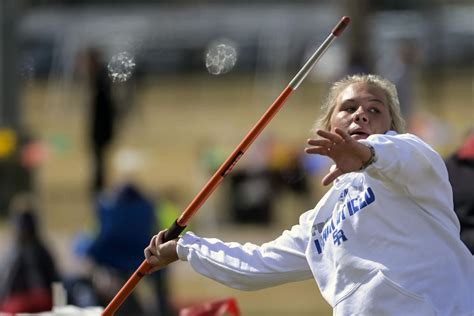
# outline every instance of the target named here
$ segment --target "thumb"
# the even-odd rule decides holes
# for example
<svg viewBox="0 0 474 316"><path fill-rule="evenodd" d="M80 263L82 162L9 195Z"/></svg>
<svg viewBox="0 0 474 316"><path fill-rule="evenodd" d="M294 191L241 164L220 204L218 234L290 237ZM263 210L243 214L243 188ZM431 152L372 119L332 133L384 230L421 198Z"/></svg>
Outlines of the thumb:
<svg viewBox="0 0 474 316"><path fill-rule="evenodd" d="M328 185L333 182L336 178L343 174L343 172L337 167L335 168L331 168L330 172L322 179L322 183L324 186Z"/></svg>

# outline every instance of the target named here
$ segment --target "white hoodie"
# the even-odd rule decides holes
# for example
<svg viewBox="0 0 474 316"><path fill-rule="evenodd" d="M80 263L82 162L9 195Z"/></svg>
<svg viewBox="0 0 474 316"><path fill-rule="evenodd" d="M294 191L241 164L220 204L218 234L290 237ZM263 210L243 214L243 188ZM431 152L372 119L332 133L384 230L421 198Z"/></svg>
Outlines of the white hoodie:
<svg viewBox="0 0 474 316"><path fill-rule="evenodd" d="M276 239L260 246L252 244L225 243L217 239L201 238L187 232L178 242L177 250L179 258L189 262L197 272L231 287L244 290L254 290L288 282L298 281L314 277L323 296L332 307L335 315L474 315L474 258L459 238L459 222L453 210L452 191L444 163L440 156L426 144L414 135L389 132L384 135L373 135L362 141L374 147L377 160L362 172L354 172L340 176L314 209L301 215L299 223Z"/></svg>

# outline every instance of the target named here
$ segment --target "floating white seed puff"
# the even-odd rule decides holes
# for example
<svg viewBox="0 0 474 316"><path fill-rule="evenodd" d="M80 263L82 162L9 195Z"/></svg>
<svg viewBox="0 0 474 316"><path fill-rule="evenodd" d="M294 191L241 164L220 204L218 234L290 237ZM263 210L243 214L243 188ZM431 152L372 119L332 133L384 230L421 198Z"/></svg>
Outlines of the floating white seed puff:
<svg viewBox="0 0 474 316"><path fill-rule="evenodd" d="M232 70L236 63L237 59L237 52L233 45L229 43L217 42L210 45L206 53L205 61L207 70L211 74L215 75L219 75L224 74Z"/></svg>
<svg viewBox="0 0 474 316"><path fill-rule="evenodd" d="M130 53L126 52L121 52L114 55L111 59L107 66L109 74L113 82L124 82L130 79L133 73L134 69L136 65L133 57Z"/></svg>

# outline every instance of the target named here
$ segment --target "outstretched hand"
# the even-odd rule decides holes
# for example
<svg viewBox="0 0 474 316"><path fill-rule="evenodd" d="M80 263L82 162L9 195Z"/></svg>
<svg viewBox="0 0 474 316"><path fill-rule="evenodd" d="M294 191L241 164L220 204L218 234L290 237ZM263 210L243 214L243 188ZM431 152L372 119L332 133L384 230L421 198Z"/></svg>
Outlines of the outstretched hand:
<svg viewBox="0 0 474 316"><path fill-rule="evenodd" d="M371 152L369 148L355 140L346 132L338 128L336 128L334 133L318 129L316 133L322 138L314 139L309 139L307 143L311 145L305 149L306 153L313 154L317 154L329 157L334 161L335 165L332 166L328 174L326 174L322 181L322 185L327 185L333 182L338 177L343 174L359 170L371 157Z"/></svg>
<svg viewBox="0 0 474 316"><path fill-rule="evenodd" d="M145 248L144 252L146 260L152 267L147 273L152 273L168 265L173 262L178 260L176 248L177 244L177 238L163 243L163 238L166 230L162 230L157 235L153 236L148 247Z"/></svg>

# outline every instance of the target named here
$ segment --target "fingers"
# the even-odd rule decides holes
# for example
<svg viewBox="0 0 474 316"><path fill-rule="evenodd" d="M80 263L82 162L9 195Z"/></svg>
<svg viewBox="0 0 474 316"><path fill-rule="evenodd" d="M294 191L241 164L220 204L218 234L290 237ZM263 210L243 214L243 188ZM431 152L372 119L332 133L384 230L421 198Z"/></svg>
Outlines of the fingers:
<svg viewBox="0 0 474 316"><path fill-rule="evenodd" d="M157 253L156 249L154 245L155 243L156 236L157 235L153 236L148 247L145 248L144 253L145 259L152 265L154 265L158 263Z"/></svg>
<svg viewBox="0 0 474 316"><path fill-rule="evenodd" d="M144 252L145 258L150 265L154 266L158 264L160 255L159 252L159 247L162 243L162 239L164 232L163 230L156 235L154 235L151 239L149 246L145 248Z"/></svg>
<svg viewBox="0 0 474 316"><path fill-rule="evenodd" d="M157 238L157 235L153 236L148 247L144 250L149 253L150 257L152 255L156 256L157 254L155 242ZM147 255L145 252L145 256Z"/></svg>
<svg viewBox="0 0 474 316"><path fill-rule="evenodd" d="M345 131L339 128L336 128L335 131L344 141L351 141L353 140L350 135L351 134L349 134Z"/></svg>
<svg viewBox="0 0 474 316"><path fill-rule="evenodd" d="M333 140L324 138L319 138L321 139L308 139L307 142L308 145L313 146L305 148L305 152L307 153L314 154L326 155L328 157L329 153L336 143ZM325 137L322 135L326 135L327 132L322 131L324 134L319 136ZM336 141L341 141L340 139ZM331 134L332 138L333 134Z"/></svg>
<svg viewBox="0 0 474 316"><path fill-rule="evenodd" d="M309 147L305 148L305 152L311 154L317 154L326 156L332 159L337 167L329 172L322 180L322 184L326 186L334 181L338 177L345 173L351 172L359 169L360 164L359 159L357 156L357 146L359 143L350 136L347 132L340 128L335 128L333 132L322 130L317 130L316 134L322 138L318 139L309 139L307 142Z"/></svg>
<svg viewBox="0 0 474 316"><path fill-rule="evenodd" d="M305 148L305 152L311 154L316 154L328 156L330 152L330 148L325 146L318 146L314 147L311 147Z"/></svg>
<svg viewBox="0 0 474 316"><path fill-rule="evenodd" d="M331 141L333 143L337 144L341 143L344 139L341 135L334 133L329 132L324 130L318 130L317 129L316 134L326 139ZM337 128L336 130L338 130Z"/></svg>
<svg viewBox="0 0 474 316"><path fill-rule="evenodd" d="M337 178L344 173L337 167L333 169L322 179L322 184L325 186L330 184Z"/></svg>
<svg viewBox="0 0 474 316"><path fill-rule="evenodd" d="M148 262L148 259L152 256L152 252L150 251L149 247L148 247L144 249L144 255Z"/></svg>
<svg viewBox="0 0 474 316"><path fill-rule="evenodd" d="M159 264L159 260L156 256L152 255L148 255L150 256L144 256L146 257L146 261L152 266L155 266Z"/></svg>
<svg viewBox="0 0 474 316"><path fill-rule="evenodd" d="M351 141L353 140L350 135L345 131L339 128L335 128L334 133L323 130L318 130L316 131L317 135L318 135L333 142L333 143L338 144L344 141Z"/></svg>
<svg viewBox="0 0 474 316"><path fill-rule="evenodd" d="M153 237L152 241L154 242L154 246L157 248L163 243L163 239L165 232L165 230L163 230L158 233L158 234Z"/></svg>
<svg viewBox="0 0 474 316"><path fill-rule="evenodd" d="M152 249L152 247L148 246L150 247L145 248L144 252L146 261L153 267L158 265L159 263L159 258L154 253ZM153 271L149 270L148 273L150 273Z"/></svg>
<svg viewBox="0 0 474 316"><path fill-rule="evenodd" d="M307 144L314 146L318 146L329 147L333 145L333 142L329 140L325 139L308 139L307 142Z"/></svg>
<svg viewBox="0 0 474 316"><path fill-rule="evenodd" d="M334 129L334 133L323 130L316 130L317 135L323 137L319 139L308 139L307 144L314 147L308 147L304 150L308 153L313 154L317 154L329 156L333 158L335 149L340 153L343 152L340 150L347 150L347 147L344 145L352 145L353 142L355 142L347 132L339 128ZM338 145L343 145L342 147Z"/></svg>
<svg viewBox="0 0 474 316"><path fill-rule="evenodd" d="M151 268L146 272L149 274L154 272L166 266L172 262L178 260L176 249L177 239L170 241L164 242L164 235L167 230L163 230L156 235L152 237L149 246L145 248L144 253L147 262L150 264Z"/></svg>

